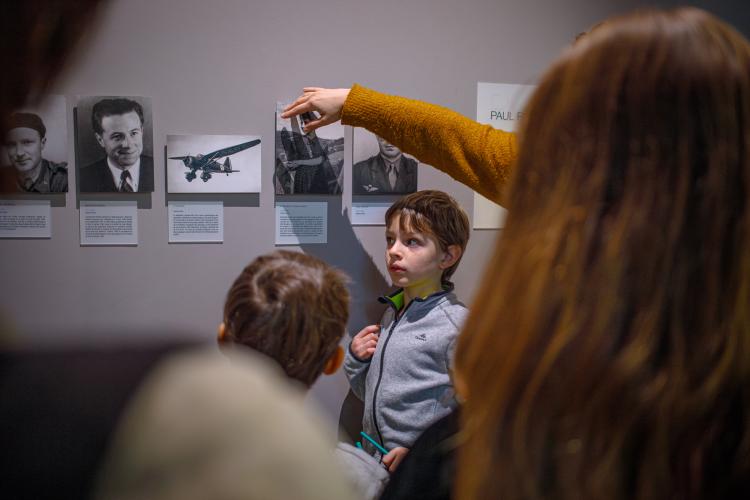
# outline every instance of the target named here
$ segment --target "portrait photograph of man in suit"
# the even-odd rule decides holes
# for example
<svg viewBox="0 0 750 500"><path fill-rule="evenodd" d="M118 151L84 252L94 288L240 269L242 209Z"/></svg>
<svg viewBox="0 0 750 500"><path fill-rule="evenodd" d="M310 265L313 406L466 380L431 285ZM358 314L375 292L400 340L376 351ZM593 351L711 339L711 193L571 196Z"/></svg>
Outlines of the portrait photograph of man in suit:
<svg viewBox="0 0 750 500"><path fill-rule="evenodd" d="M403 154L400 149L377 136L361 129L355 129L354 146L354 157L352 171L352 194L357 195L406 194L417 191L417 160ZM378 151L373 155L372 144L377 141Z"/></svg>
<svg viewBox="0 0 750 500"><path fill-rule="evenodd" d="M118 192L123 193L150 192L154 190L153 147L149 100L142 98L116 97L110 98L91 97L79 99L78 114L78 135L79 160L83 167L79 169L80 192Z"/></svg>

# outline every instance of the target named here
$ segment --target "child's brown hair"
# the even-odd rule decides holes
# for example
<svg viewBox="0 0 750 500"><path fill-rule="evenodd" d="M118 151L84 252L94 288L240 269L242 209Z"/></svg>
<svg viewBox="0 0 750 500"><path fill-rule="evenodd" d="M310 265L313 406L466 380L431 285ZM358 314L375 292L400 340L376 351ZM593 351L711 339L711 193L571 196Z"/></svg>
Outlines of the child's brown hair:
<svg viewBox="0 0 750 500"><path fill-rule="evenodd" d="M458 245L461 250L461 257L451 266L443 271L441 281L445 283L449 280L458 266L462 257L470 236L470 226L468 218L465 212L451 196L444 192L436 190L422 190L405 196L394 203L387 211L385 217L385 222L387 226L395 215L399 215L399 223L401 227L427 234L435 238L443 252L451 245Z"/></svg>
<svg viewBox="0 0 750 500"><path fill-rule="evenodd" d="M315 257L299 252L280 250L257 258L248 265L237 278L228 292L224 310L225 337L233 342L247 346L276 360L288 375L309 387L323 371L328 361L335 352L344 333L348 318L349 304L348 279L345 274Z"/></svg>

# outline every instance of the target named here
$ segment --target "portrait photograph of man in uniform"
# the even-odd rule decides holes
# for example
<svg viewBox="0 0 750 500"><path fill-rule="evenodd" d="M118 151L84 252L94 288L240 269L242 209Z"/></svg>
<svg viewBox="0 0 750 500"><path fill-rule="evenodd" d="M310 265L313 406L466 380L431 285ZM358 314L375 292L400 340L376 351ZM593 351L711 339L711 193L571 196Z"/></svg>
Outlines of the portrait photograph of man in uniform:
<svg viewBox="0 0 750 500"><path fill-rule="evenodd" d="M352 194L357 195L402 194L417 192L417 160L403 154L400 149L381 138L362 129L354 129L352 180ZM377 151L374 151L373 146L377 141Z"/></svg>
<svg viewBox="0 0 750 500"><path fill-rule="evenodd" d="M119 192L123 193L152 192L154 187L152 126L150 100L142 97L81 97L78 102L77 111L78 138L77 143L79 164L84 166L78 169L80 192Z"/></svg>
<svg viewBox="0 0 750 500"><path fill-rule="evenodd" d="M14 169L15 184L17 192L28 193L64 193L68 191L66 106L64 96L49 96L44 102L43 106L38 109L17 111L10 115L6 129L2 131L2 152L0 159L3 168Z"/></svg>

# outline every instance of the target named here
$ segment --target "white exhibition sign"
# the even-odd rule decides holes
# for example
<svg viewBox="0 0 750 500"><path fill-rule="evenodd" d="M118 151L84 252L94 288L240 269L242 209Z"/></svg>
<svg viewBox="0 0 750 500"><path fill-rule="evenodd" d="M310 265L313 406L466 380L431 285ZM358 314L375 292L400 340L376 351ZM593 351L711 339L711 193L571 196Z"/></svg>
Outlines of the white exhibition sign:
<svg viewBox="0 0 750 500"><path fill-rule="evenodd" d="M98 245L138 245L138 224L137 203L134 199L127 201L80 201L80 242L81 246Z"/></svg>
<svg viewBox="0 0 750 500"><path fill-rule="evenodd" d="M353 202L351 210L351 221L352 225L376 225L385 226L385 214L392 203L386 202Z"/></svg>
<svg viewBox="0 0 750 500"><path fill-rule="evenodd" d="M224 225L222 201L192 201L186 202L168 201L168 207L169 217L168 221L169 229L169 243L219 243L223 242Z"/></svg>
<svg viewBox="0 0 750 500"><path fill-rule="evenodd" d="M477 121L508 132L515 132L518 122L522 116L524 106L535 89L535 85L502 84L478 82L477 91ZM507 213L505 209L475 192L474 201L474 229L498 229L503 227Z"/></svg>
<svg viewBox="0 0 750 500"><path fill-rule="evenodd" d="M0 200L0 238L51 238L51 200Z"/></svg>

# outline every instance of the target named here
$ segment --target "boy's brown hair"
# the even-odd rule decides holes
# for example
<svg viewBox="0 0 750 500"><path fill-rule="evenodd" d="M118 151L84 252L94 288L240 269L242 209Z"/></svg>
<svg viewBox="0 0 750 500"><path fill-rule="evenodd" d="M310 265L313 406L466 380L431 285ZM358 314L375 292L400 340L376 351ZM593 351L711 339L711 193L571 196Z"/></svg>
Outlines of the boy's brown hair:
<svg viewBox="0 0 750 500"><path fill-rule="evenodd" d="M448 281L458 267L470 237L470 226L467 214L450 195L444 192L436 190L422 190L405 196L394 203L387 211L385 217L385 224L389 224L394 216L398 215L400 227L424 233L435 238L443 252L451 245L458 245L461 250L461 256L452 266L444 270L441 279L444 283Z"/></svg>
<svg viewBox="0 0 750 500"><path fill-rule="evenodd" d="M288 375L309 387L323 371L329 358L334 354L344 333L348 318L349 304L348 279L345 274L315 257L298 252L280 250L257 258L248 265L237 278L228 293L224 309L224 321L227 339L249 347L276 360Z"/></svg>

